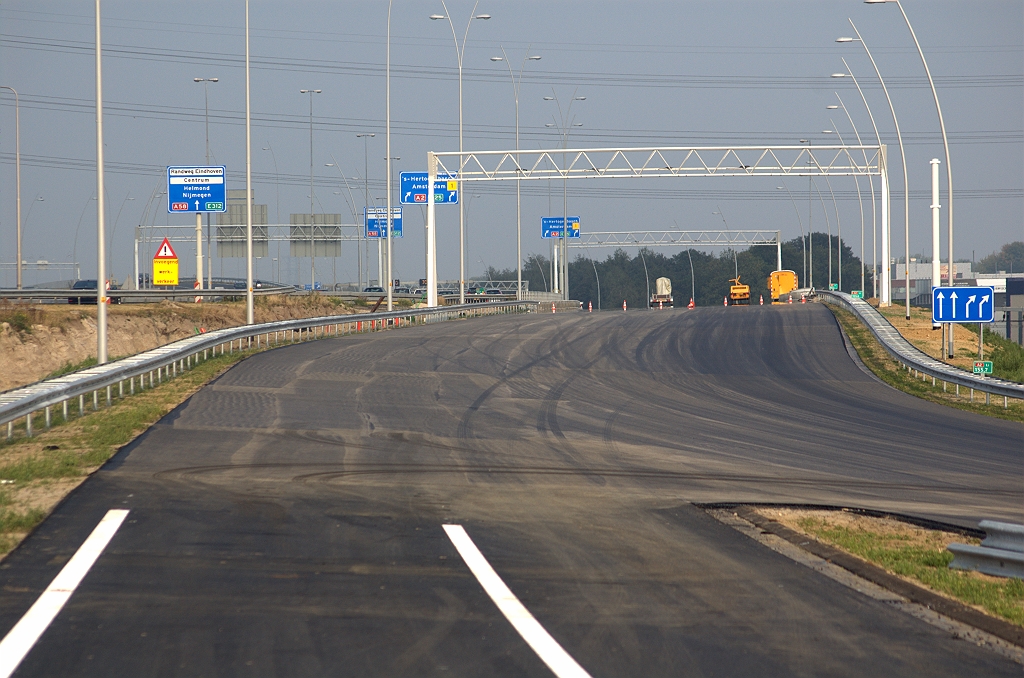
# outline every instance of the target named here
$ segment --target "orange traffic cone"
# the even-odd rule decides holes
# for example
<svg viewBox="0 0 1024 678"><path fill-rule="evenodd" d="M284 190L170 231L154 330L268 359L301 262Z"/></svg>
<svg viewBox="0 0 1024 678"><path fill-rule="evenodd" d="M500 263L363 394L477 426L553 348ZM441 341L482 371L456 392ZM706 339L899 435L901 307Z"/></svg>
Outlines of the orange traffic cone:
<svg viewBox="0 0 1024 678"><path fill-rule="evenodd" d="M588 312L592 312L592 302L588 302Z"/></svg>
<svg viewBox="0 0 1024 678"><path fill-rule="evenodd" d="M805 295L801 295L801 303L806 303L806 297Z"/></svg>
<svg viewBox="0 0 1024 678"><path fill-rule="evenodd" d="M692 297L688 305L687 306L688 309L692 309L695 308L695 304L693 299Z"/></svg>
<svg viewBox="0 0 1024 678"><path fill-rule="evenodd" d="M552 303L551 308L551 312L554 314L556 311L555 303Z"/></svg>
<svg viewBox="0 0 1024 678"><path fill-rule="evenodd" d="M791 304L793 303L792 295L790 294L788 298L788 303Z"/></svg>
<svg viewBox="0 0 1024 678"><path fill-rule="evenodd" d="M723 300L723 304L724 306L728 306L728 297L724 297Z"/></svg>
<svg viewBox="0 0 1024 678"><path fill-rule="evenodd" d="M659 300L659 310L663 310L663 302Z"/></svg>
<svg viewBox="0 0 1024 678"><path fill-rule="evenodd" d="M760 297L759 303L760 305L764 305L763 296L762 294Z"/></svg>
<svg viewBox="0 0 1024 678"><path fill-rule="evenodd" d="M627 304L625 298L623 301L622 307L625 312L627 309Z"/></svg>

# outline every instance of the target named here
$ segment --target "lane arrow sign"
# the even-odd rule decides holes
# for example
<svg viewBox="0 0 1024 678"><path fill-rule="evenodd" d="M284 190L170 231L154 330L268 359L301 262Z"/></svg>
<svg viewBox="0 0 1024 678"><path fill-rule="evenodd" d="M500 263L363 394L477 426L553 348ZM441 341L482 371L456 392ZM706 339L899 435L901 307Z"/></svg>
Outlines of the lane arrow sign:
<svg viewBox="0 0 1024 678"><path fill-rule="evenodd" d="M196 211L199 211L199 200L197 200L195 201Z"/></svg>
<svg viewBox="0 0 1024 678"><path fill-rule="evenodd" d="M952 309L952 315L953 319L956 319L956 300L958 296L956 292L952 292L950 296Z"/></svg>
<svg viewBox="0 0 1024 678"><path fill-rule="evenodd" d="M979 315L983 316L984 314L982 310L982 307L985 303L990 301L990 295L984 295L979 303L978 307Z"/></svg>
<svg viewBox="0 0 1024 678"><path fill-rule="evenodd" d="M936 296L937 296L938 304L937 303L938 317L939 319L943 318L943 305L944 295L942 292L938 292Z"/></svg>
<svg viewBox="0 0 1024 678"><path fill-rule="evenodd" d="M969 308L972 303L977 299L977 295L970 295L965 305L965 316L970 317L970 313Z"/></svg>

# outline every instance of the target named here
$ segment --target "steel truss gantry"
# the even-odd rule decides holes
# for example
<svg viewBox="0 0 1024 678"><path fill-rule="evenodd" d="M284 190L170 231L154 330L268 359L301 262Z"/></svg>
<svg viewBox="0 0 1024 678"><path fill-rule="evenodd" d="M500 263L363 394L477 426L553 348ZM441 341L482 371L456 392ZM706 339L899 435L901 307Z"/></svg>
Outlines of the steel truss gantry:
<svg viewBox="0 0 1024 678"><path fill-rule="evenodd" d="M427 152L428 185L426 237L428 305L437 306L436 242L434 184L439 173L453 175L463 182L480 182L510 180L588 179L627 179L689 177L777 177L881 176L883 238L889 235L889 191L884 145L879 146L859 145L805 146L729 146L569 149L460 152Z"/></svg>
<svg viewBox="0 0 1024 678"><path fill-rule="evenodd" d="M781 232L777 230L713 230L691 231L670 230L661 231L584 232L577 242L572 242L575 238L571 239L567 247L577 249L607 247L651 247L674 246L698 247L744 245L748 246L771 245L777 248L777 270L781 270Z"/></svg>

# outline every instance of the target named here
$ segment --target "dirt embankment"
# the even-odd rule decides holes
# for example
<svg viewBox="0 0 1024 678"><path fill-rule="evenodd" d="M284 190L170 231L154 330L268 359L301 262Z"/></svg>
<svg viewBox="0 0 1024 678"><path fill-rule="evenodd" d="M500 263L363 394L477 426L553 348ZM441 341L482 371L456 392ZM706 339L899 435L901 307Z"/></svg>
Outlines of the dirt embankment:
<svg viewBox="0 0 1024 678"><path fill-rule="evenodd" d="M96 308L88 306L8 304L0 303L0 392L37 381L69 364L75 365L96 356ZM108 353L112 358L136 354L195 334L201 327L210 330L241 325L245 323L245 307L243 302L188 304L166 301L156 304L110 306L108 316ZM258 323L279 320L363 312L368 309L345 305L329 297L262 297L256 299L255 318Z"/></svg>

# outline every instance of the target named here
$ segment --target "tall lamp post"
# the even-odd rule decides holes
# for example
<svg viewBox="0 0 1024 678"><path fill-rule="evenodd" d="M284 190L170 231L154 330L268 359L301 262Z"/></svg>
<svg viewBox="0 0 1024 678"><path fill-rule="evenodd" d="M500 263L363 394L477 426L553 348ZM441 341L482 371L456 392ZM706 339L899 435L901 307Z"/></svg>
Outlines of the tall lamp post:
<svg viewBox="0 0 1024 678"><path fill-rule="evenodd" d="M275 170L275 185L276 195L275 199L276 219L276 224L281 225L280 215L279 192L279 174L278 167L276 163L276 156L269 141L268 146L261 149L270 151ZM278 262L276 282L280 282L280 240L277 244L278 257L273 259L274 262ZM213 253L208 246L208 255ZM212 256L210 256L208 261L212 262ZM212 279L212 268L211 270L211 281ZM212 263L209 265L212 267Z"/></svg>
<svg viewBox="0 0 1024 678"><path fill-rule="evenodd" d="M886 170L880 179L881 183L880 189L881 193L882 211L881 227L882 267L876 266L873 272L875 292L875 296L879 298L880 306L888 306L891 302L889 263L890 255L890 231L888 201L888 171ZM832 78L850 77L858 91L869 117L879 149L879 168L885 168L886 157L882 150L882 145L879 132L872 113L862 89L844 57L842 60L846 68L845 72L832 74ZM873 177L869 176L871 184L873 207L873 227L875 211ZM878 278L882 278L881 292L879 292ZM876 250L873 244L873 257Z"/></svg>
<svg viewBox="0 0 1024 678"><path fill-rule="evenodd" d="M951 288L954 284L953 233L953 188L949 146L941 108L932 76L922 49L907 15L899 0L864 0L866 4L881 4L885 2L895 2L899 8L916 46L929 82L935 105L943 141L946 163L948 208L947 213L948 237L948 284ZM948 357L953 357L953 336L950 332L948 348Z"/></svg>
<svg viewBox="0 0 1024 678"><path fill-rule="evenodd" d="M301 89L300 93L309 95L310 163L310 219L311 271L311 293L315 291L315 227L314 204L313 161L313 94L318 94L323 91L319 89Z"/></svg>
<svg viewBox="0 0 1024 678"><path fill-rule="evenodd" d="M95 78L96 134L97 194L97 363L102 364L107 363L107 298L105 292L106 272L105 227L104 151L103 136L102 55L101 26L101 0L95 0ZM19 251L19 268L21 256Z"/></svg>
<svg viewBox="0 0 1024 678"><path fill-rule="evenodd" d="M864 49L875 71L887 100L892 115L900 149L903 169L905 217L904 221L905 231L905 285L906 307L905 316L909 321L910 315L909 232L909 184L907 175L905 151L899 126L894 107L886 86L875 61L861 35L850 18L850 24L858 38L841 37L835 41L841 43L860 42ZM887 261L882 263L888 272L889 262ZM841 78L846 75L835 74Z"/></svg>
<svg viewBox="0 0 1024 678"><path fill-rule="evenodd" d="M360 249L362 253L358 263L359 271L359 287L363 287L369 284L368 279L368 271L369 265L368 260L367 243L364 237L364 229L360 229L357 242L361 242ZM364 139L364 205L369 205L368 182L368 138L374 138L376 133L359 133L354 136ZM362 272L364 259L366 267L366 281L364 284Z"/></svg>
<svg viewBox="0 0 1024 678"><path fill-rule="evenodd" d="M838 274L837 278L838 290L842 292L842 274L841 251L841 219L834 193L830 181L828 174L824 177L832 199L837 220L837 262ZM828 250L829 254L830 282L831 284L831 235L829 235L829 246ZM823 130L822 134L830 134L835 133L833 129ZM843 143L840 136L840 143Z"/></svg>
<svg viewBox="0 0 1024 678"><path fill-rule="evenodd" d="M568 281L567 242L568 230L567 191L567 181L566 154L563 152L563 220L560 239L561 267L559 274L561 281L561 292L565 300L569 300ZM576 96L577 88L563 113L557 94L552 89L552 96L542 97L546 101L555 101L560 116L556 120L556 124L548 123L545 127L557 127L562 137L563 151L567 148L568 137L573 127L582 127L584 123L576 123L575 118L571 116L571 109L574 102L586 100L587 96Z"/></svg>
<svg viewBox="0 0 1024 678"><path fill-rule="evenodd" d="M245 107L246 143L245 153L246 159L246 276L247 280L246 307L247 324L254 325L253 254L252 229L252 201L251 150L251 112L250 89L250 56L249 33L249 0L245 0Z"/></svg>
<svg viewBox="0 0 1024 678"><path fill-rule="evenodd" d="M873 296L877 297L877 275L875 271L877 267L876 254L877 256L876 235L876 206L873 180L873 176L868 174L869 185L872 202L872 231L873 253L872 259L874 292ZM839 105L829 105L827 108L841 108L847 116L857 139L858 145L863 146L862 139L849 111L839 95L835 92ZM860 204L862 225L861 234L861 252L863 258L865 249L864 234L865 227L863 215L863 205L859 185L859 178L857 178L858 200ZM864 273L865 266L862 260L861 273L861 290L864 291L865 284ZM862 148L862 154L866 165L868 161L866 150Z"/></svg>
<svg viewBox="0 0 1024 678"><path fill-rule="evenodd" d="M0 89L10 90L14 94L16 105L16 183L16 216L17 230L16 253L17 257L16 266L16 289L22 289L22 234L21 201L20 156L20 98L18 93L13 87L0 85Z"/></svg>
<svg viewBox="0 0 1024 678"><path fill-rule="evenodd" d="M802 224L802 220L794 198L784 181L783 182L783 186L776 187L776 190L786 190L786 191L790 198L797 216L801 235L801 244L803 263L803 275L802 279L805 285L806 283L807 269L806 246Z"/></svg>
<svg viewBox="0 0 1024 678"><path fill-rule="evenodd" d="M210 165L209 117L208 98L208 84L211 82L215 83L219 82L219 78L196 78L192 79L197 83L203 83L204 87L205 127L205 151L206 165ZM206 216L207 236L206 240L207 248L206 254L208 263L208 272L206 288L212 290L212 265L211 234L210 213L207 211ZM201 271L197 271L197 279L199 279L201 285Z"/></svg>
<svg viewBox="0 0 1024 678"><path fill-rule="evenodd" d="M814 286L813 281L813 242L812 219L812 189L813 179L809 169L808 176L809 180L808 189L808 235L807 248L808 278L805 282L809 289L813 290ZM807 139L799 139L801 144L808 143L808 165L812 164L813 160L810 149L811 147L811 140Z"/></svg>
<svg viewBox="0 0 1024 678"><path fill-rule="evenodd" d="M532 45L527 48L526 54L523 58L517 79L503 47L501 47L502 57L491 57L492 62L502 61L507 65L512 83L515 103L516 146L517 156L516 155L517 173L522 171L519 165L519 95L522 77L526 62L540 60L541 56L529 56ZM517 178L516 186L517 192L517 300L523 300L522 281L522 258L521 235L521 204L520 179Z"/></svg>
<svg viewBox="0 0 1024 678"><path fill-rule="evenodd" d="M436 14L428 16L432 20L448 20L455 44L459 77L459 149L460 155L459 172L461 176L463 148L463 86L462 82L463 58L469 29L474 19L488 20L492 17L488 14L476 14L476 9L480 1L475 2L465 30L461 47L454 26L444 0L440 0L446 14L440 15ZM464 229L464 214L461 199L459 203L460 239L460 304L465 304L465 268ZM455 177L461 182L460 176ZM390 147L387 154L390 155Z"/></svg>

